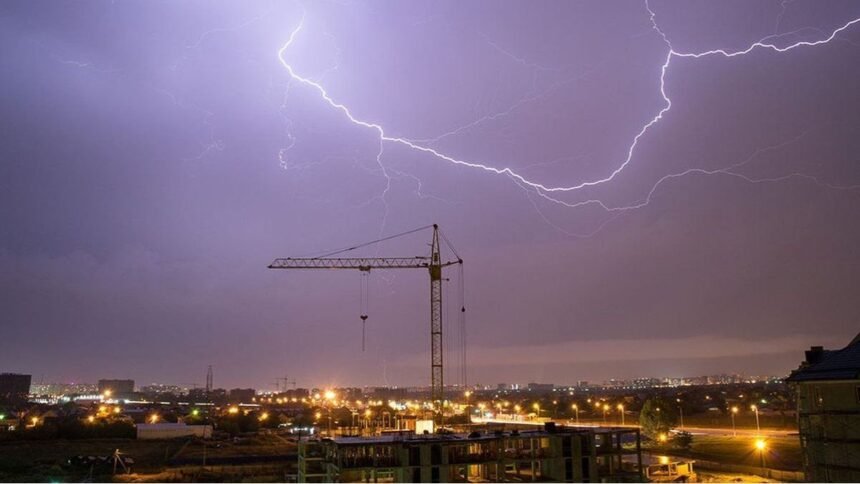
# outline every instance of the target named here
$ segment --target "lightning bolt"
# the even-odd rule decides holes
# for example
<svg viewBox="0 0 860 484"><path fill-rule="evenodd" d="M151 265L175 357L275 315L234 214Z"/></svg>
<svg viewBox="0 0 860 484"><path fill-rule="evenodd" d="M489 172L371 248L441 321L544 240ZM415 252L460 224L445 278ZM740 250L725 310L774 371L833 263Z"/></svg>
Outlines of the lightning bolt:
<svg viewBox="0 0 860 484"><path fill-rule="evenodd" d="M460 159L427 145L447 136L453 135L484 121L508 114L524 101L520 101L508 110L480 119L436 138L425 140L411 139L389 135L382 125L356 117L345 104L335 100L320 83L298 74L284 56L304 27L305 15L277 53L278 60L293 81L316 91L320 98L332 108L342 113L350 123L375 132L380 142L380 148L376 160L387 180L383 200L391 185L391 178L381 159L384 143L396 144L453 165L507 177L520 187L550 202L572 208L595 205L610 213L637 209L646 206L657 189L667 181L693 174L731 176L753 183L780 181L790 178L804 178L832 188L851 189L856 187L824 184L815 177L799 173L764 179L756 179L732 171L746 164L749 160L724 168L713 170L694 168L662 177L653 186L644 200L634 204L621 206L610 206L597 199L588 199L572 202L561 200L557 195L575 192L611 182L633 161L637 146L642 139L672 109L672 101L666 90L666 76L674 59L699 59L718 56L729 58L740 57L757 50L770 50L777 53L784 53L795 49L818 46L830 43L840 34L860 22L860 18L851 20L832 31L824 38L812 41L803 40L783 46L777 45L771 41L789 34L775 34L761 39L740 50L715 49L699 52L688 52L676 50L656 20L656 14L646 0L645 5L653 31L661 37L667 48L663 63L659 67L659 90L664 106L636 132L627 148L625 157L609 174L604 177L565 186L553 186L531 180L509 167L497 167L482 162ZM502 51L524 65L529 65L522 59Z"/></svg>

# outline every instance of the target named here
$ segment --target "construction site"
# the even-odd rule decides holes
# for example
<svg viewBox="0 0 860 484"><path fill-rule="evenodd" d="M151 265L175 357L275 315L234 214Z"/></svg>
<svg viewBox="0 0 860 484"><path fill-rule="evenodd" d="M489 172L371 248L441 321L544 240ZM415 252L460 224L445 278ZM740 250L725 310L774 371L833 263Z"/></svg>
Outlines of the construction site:
<svg viewBox="0 0 860 484"><path fill-rule="evenodd" d="M326 437L300 440L298 444L298 482L505 482L529 481L578 482L641 482L643 477L639 429L626 428L564 427L548 421L541 429L527 429L516 426L476 427L471 425L467 408L465 425L446 426L446 416L452 415L445 393L442 282L444 268L459 266L460 286L463 292L463 261L436 224L430 226L310 258L278 258L269 265L269 269L348 269L360 271L363 276L361 302L362 348L364 344L364 324L368 317L366 313L365 276L375 269L420 269L428 272L430 281L430 315L430 397L424 406L426 420L419 420L407 430L399 422L396 428L336 436L330 432ZM343 253L431 228L430 252L427 256L407 257L342 257ZM459 312L460 331L464 331L465 303L461 298ZM465 384L465 343L460 356L461 377ZM441 242L445 243L454 257L443 259Z"/></svg>
<svg viewBox="0 0 860 484"><path fill-rule="evenodd" d="M393 433L370 437L343 437L300 441L298 449L298 482L639 482L643 481L639 430L628 428L600 428L566 427L548 423L541 429L475 429L468 433L443 433L419 435L412 433Z"/></svg>

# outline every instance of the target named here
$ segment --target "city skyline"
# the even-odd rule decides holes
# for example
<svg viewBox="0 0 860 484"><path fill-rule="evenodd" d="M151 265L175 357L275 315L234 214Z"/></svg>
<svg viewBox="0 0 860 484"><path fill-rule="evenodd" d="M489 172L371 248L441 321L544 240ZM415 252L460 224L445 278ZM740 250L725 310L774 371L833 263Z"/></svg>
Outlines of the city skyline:
<svg viewBox="0 0 860 484"><path fill-rule="evenodd" d="M789 374L810 344L837 348L856 334L860 190L858 94L860 7L856 2L660 3L495 4L474 2L309 4L259 1L208 5L139 2L58 4L49 10L25 1L0 6L0 48L9 66L0 103L8 123L0 135L0 302L3 312L0 370L69 381L117 377L154 382L169 373L176 384L203 384L207 364L225 389L254 378L262 385L286 374L297 380L337 385L423 385L430 379L426 275L371 270L363 308L360 273L298 273L266 270L273 258L317 255L438 222L464 261L468 382L598 380L647 374ZM443 284L447 384L459 383L458 278ZM424 233L356 250L352 256L416 256L428 252ZM368 314L365 350L359 316Z"/></svg>

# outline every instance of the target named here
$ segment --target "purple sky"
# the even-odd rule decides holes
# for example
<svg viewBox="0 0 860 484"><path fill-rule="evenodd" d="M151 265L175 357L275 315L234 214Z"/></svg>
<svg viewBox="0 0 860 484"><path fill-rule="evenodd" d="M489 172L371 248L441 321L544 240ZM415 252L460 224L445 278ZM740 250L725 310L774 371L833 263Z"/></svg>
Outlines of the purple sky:
<svg viewBox="0 0 860 484"><path fill-rule="evenodd" d="M429 379L428 278L421 271L371 274L367 352L360 351L359 273L267 271L274 257L312 254L437 222L466 261L469 382L571 381L729 372L783 374L798 364L808 345L842 346L860 329L860 165L860 21L832 34L860 16L860 2L650 2L629 2L125 2L6 1L0 5L0 348L0 370L33 373L35 381L91 381L107 377L200 385L212 363L217 386L271 389L275 378L287 374L301 385L426 384ZM427 232L356 253L411 256L426 252ZM447 382L458 383L453 357ZM771 45L737 55L759 41ZM457 299L455 282L445 294Z"/></svg>

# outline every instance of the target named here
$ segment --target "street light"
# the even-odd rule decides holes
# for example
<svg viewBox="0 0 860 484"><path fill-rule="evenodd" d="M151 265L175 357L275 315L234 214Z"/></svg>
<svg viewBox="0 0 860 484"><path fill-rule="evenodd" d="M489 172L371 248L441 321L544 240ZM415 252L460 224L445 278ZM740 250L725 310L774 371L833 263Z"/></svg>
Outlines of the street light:
<svg viewBox="0 0 860 484"><path fill-rule="evenodd" d="M607 413L609 409L610 408L608 404L604 404L602 408L603 410L603 423L606 424L607 422Z"/></svg>
<svg viewBox="0 0 860 484"><path fill-rule="evenodd" d="M759 451L760 457L760 464L763 469L764 465L764 458L763 456L767 446L765 440L760 438L755 440L755 448Z"/></svg>
<svg viewBox="0 0 860 484"><path fill-rule="evenodd" d="M731 417L733 432L733 437L737 436L736 435L735 416L738 412L739 410L737 406L733 406L731 409Z"/></svg>
<svg viewBox="0 0 860 484"><path fill-rule="evenodd" d="M472 422L471 411L469 403L469 398L472 394L472 392L468 390L463 393L465 394L464 395L466 400L466 406L465 410L467 415L467 424L471 424Z"/></svg>
<svg viewBox="0 0 860 484"><path fill-rule="evenodd" d="M757 434L761 435L760 434L759 414L758 407L755 405L751 405L751 411L752 409L755 413L757 430Z"/></svg>
<svg viewBox="0 0 860 484"><path fill-rule="evenodd" d="M533 403L533 407L537 413L538 420L540 417L540 412L541 408L538 402Z"/></svg>
<svg viewBox="0 0 860 484"><path fill-rule="evenodd" d="M624 408L623 404L618 404L618 406L617 407L621 415L621 422L622 426L625 426L625 417Z"/></svg>
<svg viewBox="0 0 860 484"><path fill-rule="evenodd" d="M680 422L680 428L682 429L684 428L684 424L683 417L684 419L683 412L683 408L681 404L681 400L679 398L675 401L679 404Z"/></svg>
<svg viewBox="0 0 860 484"><path fill-rule="evenodd" d="M573 404L572 407L572 408L575 412L575 419L576 425L579 425L579 409L577 404Z"/></svg>

